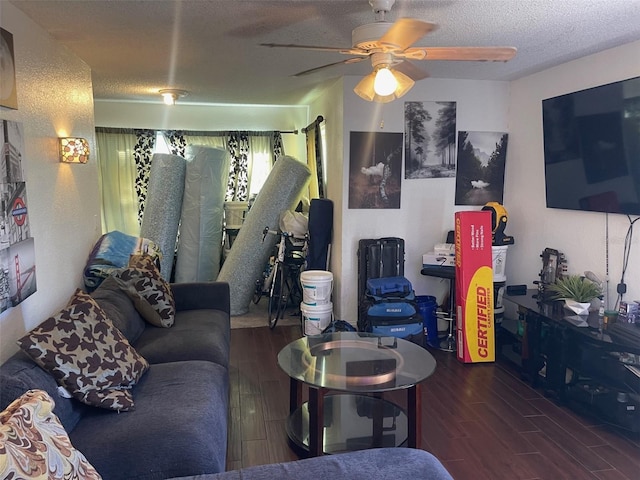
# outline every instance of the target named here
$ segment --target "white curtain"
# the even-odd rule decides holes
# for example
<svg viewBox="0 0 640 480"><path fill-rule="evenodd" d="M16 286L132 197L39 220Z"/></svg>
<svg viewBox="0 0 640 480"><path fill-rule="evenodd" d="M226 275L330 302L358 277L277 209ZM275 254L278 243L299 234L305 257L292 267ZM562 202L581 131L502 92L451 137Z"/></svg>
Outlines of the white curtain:
<svg viewBox="0 0 640 480"><path fill-rule="evenodd" d="M97 140L100 190L102 201L102 232L117 230L130 235L138 236L140 232L140 227L137 216L138 202L135 190L135 183L137 172L134 157L134 151L137 140L136 136L133 132L107 133L97 131L96 136Z"/></svg>
<svg viewBox="0 0 640 480"><path fill-rule="evenodd" d="M273 136L249 136L248 172L249 184L249 198L253 195L258 193L264 184L271 170L273 162Z"/></svg>
<svg viewBox="0 0 640 480"><path fill-rule="evenodd" d="M138 237L140 233L140 225L138 219L138 196L135 189L138 173L135 161L136 153L140 156L141 152L135 152L138 139L134 131L127 129L110 129L103 131L98 128L96 132L98 150L99 178L102 202L102 232L117 230ZM283 152L279 135L272 132L252 132L248 137L247 170L249 186L248 191L249 195L258 193L262 187L271 170L275 155ZM198 131L190 135L185 131L181 143L185 145L196 145L220 148L228 150L229 132L222 132L217 135L198 135ZM154 145L145 143L146 150L149 155Z"/></svg>
<svg viewBox="0 0 640 480"><path fill-rule="evenodd" d="M227 149L227 136L194 135L190 135L186 132L184 136L187 145L196 145L217 148Z"/></svg>

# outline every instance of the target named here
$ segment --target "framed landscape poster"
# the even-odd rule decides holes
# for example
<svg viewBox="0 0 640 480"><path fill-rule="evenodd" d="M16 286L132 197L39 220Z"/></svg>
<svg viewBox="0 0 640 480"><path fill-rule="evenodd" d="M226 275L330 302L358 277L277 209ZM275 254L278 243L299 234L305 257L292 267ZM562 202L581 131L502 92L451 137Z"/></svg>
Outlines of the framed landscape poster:
<svg viewBox="0 0 640 480"><path fill-rule="evenodd" d="M496 132L479 132L459 131L458 136L458 161L456 179L455 205L473 205L480 206L492 201L503 203L505 163L508 137L508 133Z"/></svg>
<svg viewBox="0 0 640 480"><path fill-rule="evenodd" d="M456 176L456 102L436 101L434 102L405 102L404 107L405 139L405 179L411 179L452 177Z"/></svg>
<svg viewBox="0 0 640 480"><path fill-rule="evenodd" d="M350 137L349 197L348 209L400 209L402 156L402 133L370 132L351 132Z"/></svg>

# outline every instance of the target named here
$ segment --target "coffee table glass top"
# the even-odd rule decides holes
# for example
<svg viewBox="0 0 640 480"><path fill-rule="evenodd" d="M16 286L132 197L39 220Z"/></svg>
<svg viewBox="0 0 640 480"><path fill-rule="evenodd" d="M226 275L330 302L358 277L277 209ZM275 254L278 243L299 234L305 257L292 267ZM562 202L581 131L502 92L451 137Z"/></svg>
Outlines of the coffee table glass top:
<svg viewBox="0 0 640 480"><path fill-rule="evenodd" d="M412 387L430 376L435 371L436 361L428 351L416 344L402 339L359 332L339 332L303 337L291 343L281 350L278 356L278 365L291 377L312 386L349 392L380 392Z"/></svg>

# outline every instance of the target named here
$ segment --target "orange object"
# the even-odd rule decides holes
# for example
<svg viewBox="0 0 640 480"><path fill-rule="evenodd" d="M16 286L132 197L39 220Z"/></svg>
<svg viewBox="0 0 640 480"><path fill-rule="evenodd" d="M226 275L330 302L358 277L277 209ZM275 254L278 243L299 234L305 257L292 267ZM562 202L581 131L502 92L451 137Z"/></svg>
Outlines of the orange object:
<svg viewBox="0 0 640 480"><path fill-rule="evenodd" d="M455 213L455 233L456 263L455 269L456 301L457 359L464 363L495 362L495 342L493 302L494 294L492 263L492 219L490 211L469 211Z"/></svg>

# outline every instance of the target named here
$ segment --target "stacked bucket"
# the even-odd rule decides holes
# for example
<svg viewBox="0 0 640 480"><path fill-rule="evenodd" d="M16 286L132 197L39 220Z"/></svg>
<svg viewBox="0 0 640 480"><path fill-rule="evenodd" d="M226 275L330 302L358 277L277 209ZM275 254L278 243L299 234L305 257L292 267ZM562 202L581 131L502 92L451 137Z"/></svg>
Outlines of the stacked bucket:
<svg viewBox="0 0 640 480"><path fill-rule="evenodd" d="M333 284L333 275L331 272L322 270L308 270L301 273L300 278L303 294L303 301L300 306L302 318L303 331L304 335L316 335L322 333L331 323L333 319L333 305L331 301L331 297Z"/></svg>

